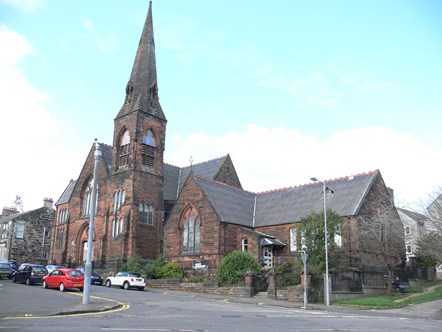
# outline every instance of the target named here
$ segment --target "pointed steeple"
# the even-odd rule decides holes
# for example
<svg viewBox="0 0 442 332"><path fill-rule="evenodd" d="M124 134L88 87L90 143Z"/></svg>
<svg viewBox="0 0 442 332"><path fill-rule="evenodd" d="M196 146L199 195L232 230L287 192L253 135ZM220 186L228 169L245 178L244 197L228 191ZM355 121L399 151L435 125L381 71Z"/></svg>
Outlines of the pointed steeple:
<svg viewBox="0 0 442 332"><path fill-rule="evenodd" d="M165 120L165 117L159 102L158 93L154 36L153 28L152 9L152 1L150 1L147 15L142 34L138 47L133 66L129 82L127 84L125 101L116 118L118 118L135 111L139 111L144 112Z"/></svg>

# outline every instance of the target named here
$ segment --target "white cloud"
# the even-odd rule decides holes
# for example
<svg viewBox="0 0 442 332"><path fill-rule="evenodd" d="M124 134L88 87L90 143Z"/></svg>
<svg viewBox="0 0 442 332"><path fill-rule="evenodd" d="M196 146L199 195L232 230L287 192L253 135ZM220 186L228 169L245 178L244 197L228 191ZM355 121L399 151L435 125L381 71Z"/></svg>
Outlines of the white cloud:
<svg viewBox="0 0 442 332"><path fill-rule="evenodd" d="M98 48L100 52L107 54L112 52L118 45L120 41L116 34L111 33L106 37L101 36L97 31L94 24L92 20L86 18L82 20L82 24L88 33L89 38L92 43Z"/></svg>
<svg viewBox="0 0 442 332"><path fill-rule="evenodd" d="M76 166L78 155L75 150L57 149L55 142L63 141L61 133L67 131L60 129L59 125L47 109L46 103L49 97L46 93L41 91L28 80L21 65L22 61L33 53L33 48L26 38L2 25L0 29L0 44L2 48L0 55L0 122L2 126L0 133L0 148L2 152L2 160L0 176L0 181L2 188L0 192L0 204L4 206L11 205L16 195L22 196L25 210L41 207L44 196L57 199L69 181L66 177L73 172L72 167Z"/></svg>
<svg viewBox="0 0 442 332"><path fill-rule="evenodd" d="M33 11L46 5L46 0L0 0L3 3L10 6L22 11L26 12Z"/></svg>
<svg viewBox="0 0 442 332"><path fill-rule="evenodd" d="M442 163L442 151L425 146L422 142L406 133L400 133L384 127L370 127L337 133L324 140L302 134L298 130L281 127L268 128L250 124L247 129L241 132L232 132L216 137L195 133L186 137L172 136L166 150L166 162L179 166L189 165L190 156L197 163L230 154L244 189L257 192L308 183L310 177L314 176L325 180L367 172L379 169L387 185L395 190L396 201L399 206L413 206L418 203L437 185L442 184L442 176L437 166Z"/></svg>

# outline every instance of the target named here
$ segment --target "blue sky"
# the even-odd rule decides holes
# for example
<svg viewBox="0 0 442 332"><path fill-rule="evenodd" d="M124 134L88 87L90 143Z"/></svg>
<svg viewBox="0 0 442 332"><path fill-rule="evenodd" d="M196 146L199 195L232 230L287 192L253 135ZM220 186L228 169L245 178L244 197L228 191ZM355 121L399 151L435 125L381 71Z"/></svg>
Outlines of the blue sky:
<svg viewBox="0 0 442 332"><path fill-rule="evenodd" d="M160 102L168 120L165 161L178 166L184 166L230 154L244 189L258 192L307 183L312 176L325 180L379 169L387 185L395 190L397 206L416 208L442 185L442 138L440 134L442 105L442 2L437 0L304 1L292 0L261 1L153 0L153 12ZM0 204L9 207L17 194L22 196L25 210L41 207L43 197L59 198L70 179L77 179L95 137L107 144L112 144L113 122L124 100L124 90L129 77L148 7L148 0L118 1L0 0L0 110L2 162L0 176Z"/></svg>

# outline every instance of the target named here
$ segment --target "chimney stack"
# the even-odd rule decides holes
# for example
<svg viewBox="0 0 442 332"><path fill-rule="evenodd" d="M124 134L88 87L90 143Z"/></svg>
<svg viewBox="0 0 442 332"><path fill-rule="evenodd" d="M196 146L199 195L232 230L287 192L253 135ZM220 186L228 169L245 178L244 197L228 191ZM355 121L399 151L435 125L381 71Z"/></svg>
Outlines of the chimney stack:
<svg viewBox="0 0 442 332"><path fill-rule="evenodd" d="M44 198L43 204L43 208L44 207L48 208L53 209L53 202L52 198Z"/></svg>

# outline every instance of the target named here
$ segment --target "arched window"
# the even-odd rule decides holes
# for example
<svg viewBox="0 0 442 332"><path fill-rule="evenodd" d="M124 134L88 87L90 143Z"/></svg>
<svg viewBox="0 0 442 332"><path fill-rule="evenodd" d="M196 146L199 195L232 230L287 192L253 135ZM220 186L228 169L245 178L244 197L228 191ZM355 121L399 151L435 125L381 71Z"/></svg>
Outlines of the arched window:
<svg viewBox="0 0 442 332"><path fill-rule="evenodd" d="M146 136L143 137L141 153L141 157L142 165L152 167L154 166L155 154L156 142L153 134L151 130L148 130Z"/></svg>
<svg viewBox="0 0 442 332"><path fill-rule="evenodd" d="M153 206L145 204L146 203L140 203L139 206L139 222L142 223L150 225L153 225L154 221L154 214L155 210Z"/></svg>
<svg viewBox="0 0 442 332"><path fill-rule="evenodd" d="M119 190L115 192L113 196L114 200L114 206L113 204L114 211L116 211L120 209L121 205L125 203L125 191L123 190Z"/></svg>
<svg viewBox="0 0 442 332"><path fill-rule="evenodd" d="M197 211L193 208L189 208L186 212L183 217L184 218L183 225L183 253L192 253L200 251L200 234L201 222Z"/></svg>
<svg viewBox="0 0 442 332"><path fill-rule="evenodd" d="M128 165L129 161L129 154L130 138L130 134L128 130L126 130L121 137L119 147L119 167L124 167Z"/></svg>
<svg viewBox="0 0 442 332"><path fill-rule="evenodd" d="M93 179L92 177L84 191L83 196L83 204L82 215L85 216L90 214L92 190L93 184ZM95 204L95 212L97 211L98 203L98 185L97 183L97 188Z"/></svg>
<svg viewBox="0 0 442 332"><path fill-rule="evenodd" d="M123 220L121 219L114 219L112 223L112 232L111 236L113 239L117 237L117 236L123 232Z"/></svg>

